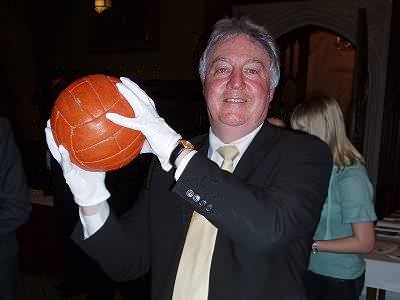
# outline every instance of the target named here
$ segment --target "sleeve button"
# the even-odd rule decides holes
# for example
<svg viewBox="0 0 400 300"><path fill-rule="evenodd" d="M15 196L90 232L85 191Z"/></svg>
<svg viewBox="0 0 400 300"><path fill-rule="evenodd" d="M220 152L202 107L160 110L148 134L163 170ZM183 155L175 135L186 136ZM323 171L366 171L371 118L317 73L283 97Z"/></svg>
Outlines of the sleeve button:
<svg viewBox="0 0 400 300"><path fill-rule="evenodd" d="M193 195L192 200L193 198L193 201L197 203L200 199L200 196L198 194L194 194L196 195Z"/></svg>
<svg viewBox="0 0 400 300"><path fill-rule="evenodd" d="M203 200L199 202L200 207L201 206L205 206L207 203L207 201L205 200Z"/></svg>

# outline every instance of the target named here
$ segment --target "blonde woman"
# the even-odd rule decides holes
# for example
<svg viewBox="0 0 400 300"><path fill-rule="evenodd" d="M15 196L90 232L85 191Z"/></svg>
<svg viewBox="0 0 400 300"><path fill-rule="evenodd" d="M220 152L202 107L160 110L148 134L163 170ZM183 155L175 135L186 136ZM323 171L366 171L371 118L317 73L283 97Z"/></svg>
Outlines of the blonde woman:
<svg viewBox="0 0 400 300"><path fill-rule="evenodd" d="M338 300L358 300L363 287L365 269L365 265L361 254L370 252L374 248L375 239L373 223L376 219L373 201L373 189L364 166L364 158L351 143L346 135L344 120L340 107L334 98L328 97L315 97L297 106L292 115L291 120L292 127L318 137L329 145L333 156L334 166L330 180L328 193L314 237L308 272L305 281L309 299Z"/></svg>

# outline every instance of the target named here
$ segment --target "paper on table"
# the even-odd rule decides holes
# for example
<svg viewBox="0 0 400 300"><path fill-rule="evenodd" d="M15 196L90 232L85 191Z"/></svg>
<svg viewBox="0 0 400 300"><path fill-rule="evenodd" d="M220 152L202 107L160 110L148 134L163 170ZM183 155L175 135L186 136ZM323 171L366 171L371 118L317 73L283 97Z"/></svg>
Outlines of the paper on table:
<svg viewBox="0 0 400 300"><path fill-rule="evenodd" d="M384 219L377 222L376 226L380 227L395 228L399 229L400 231L400 219L397 223L397 221L390 221L385 218Z"/></svg>
<svg viewBox="0 0 400 300"><path fill-rule="evenodd" d="M387 254L387 256L393 259L398 260L400 261L400 250L399 248Z"/></svg>
<svg viewBox="0 0 400 300"><path fill-rule="evenodd" d="M396 222L400 222L400 217L384 217L383 220L386 221Z"/></svg>
<svg viewBox="0 0 400 300"><path fill-rule="evenodd" d="M375 227L375 231L377 236L380 237L384 237L396 239L400 239L400 232L396 229L379 227Z"/></svg>
<svg viewBox="0 0 400 300"><path fill-rule="evenodd" d="M387 254L391 253L395 251L399 248L399 244L393 243L395 242L381 240L377 240L375 244L374 252L381 254Z"/></svg>

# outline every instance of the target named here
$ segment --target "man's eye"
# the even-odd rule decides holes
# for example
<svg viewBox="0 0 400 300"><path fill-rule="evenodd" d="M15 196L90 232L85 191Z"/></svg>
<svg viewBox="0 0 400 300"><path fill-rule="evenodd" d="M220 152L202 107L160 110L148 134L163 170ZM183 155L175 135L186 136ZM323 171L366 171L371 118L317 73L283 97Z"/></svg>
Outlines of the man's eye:
<svg viewBox="0 0 400 300"><path fill-rule="evenodd" d="M228 72L228 68L224 67L219 67L221 68L217 68L216 71L217 74L223 74Z"/></svg>
<svg viewBox="0 0 400 300"><path fill-rule="evenodd" d="M253 75L258 74L258 70L256 69L247 69L247 71L248 73Z"/></svg>

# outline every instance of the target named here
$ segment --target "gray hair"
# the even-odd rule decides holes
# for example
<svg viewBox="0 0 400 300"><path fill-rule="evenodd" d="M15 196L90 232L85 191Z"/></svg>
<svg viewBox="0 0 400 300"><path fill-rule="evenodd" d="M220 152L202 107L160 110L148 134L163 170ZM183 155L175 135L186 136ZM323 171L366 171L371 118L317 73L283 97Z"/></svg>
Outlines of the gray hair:
<svg viewBox="0 0 400 300"><path fill-rule="evenodd" d="M239 18L225 18L220 20L215 24L212 32L209 38L207 46L200 59L198 70L202 84L204 84L209 54L213 51L220 42L237 35L244 34L258 42L264 47L269 57L269 82L271 90L275 89L278 84L280 76L280 68L279 53L273 38L265 28L254 23L246 17Z"/></svg>

